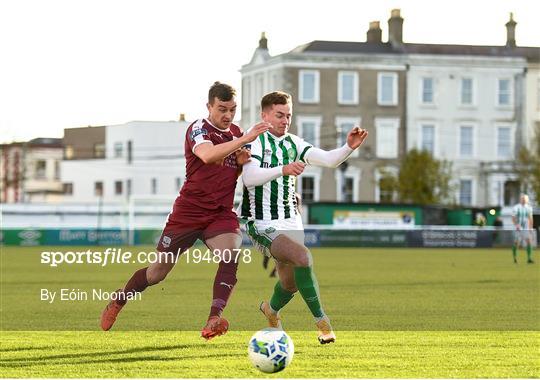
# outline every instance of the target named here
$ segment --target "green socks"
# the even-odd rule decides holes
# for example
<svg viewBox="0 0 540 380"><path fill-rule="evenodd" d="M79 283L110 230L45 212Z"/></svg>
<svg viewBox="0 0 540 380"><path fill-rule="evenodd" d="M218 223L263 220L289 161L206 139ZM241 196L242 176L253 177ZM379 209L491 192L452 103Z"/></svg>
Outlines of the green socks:
<svg viewBox="0 0 540 380"><path fill-rule="evenodd" d="M307 267L297 267L294 269L294 273L296 285L302 297L315 318L320 318L324 316L324 313L319 298L319 287L311 266Z"/></svg>
<svg viewBox="0 0 540 380"><path fill-rule="evenodd" d="M527 253L528 260L531 261L532 259L532 248L531 244L528 244L526 249Z"/></svg>
<svg viewBox="0 0 540 380"><path fill-rule="evenodd" d="M512 251L514 262L518 261L517 260L517 247L515 243L513 246L512 244Z"/></svg>
<svg viewBox="0 0 540 380"><path fill-rule="evenodd" d="M274 288L274 292L270 300L270 305L273 310L277 312L282 308L293 298L294 294L284 289L281 285L280 281L278 280Z"/></svg>

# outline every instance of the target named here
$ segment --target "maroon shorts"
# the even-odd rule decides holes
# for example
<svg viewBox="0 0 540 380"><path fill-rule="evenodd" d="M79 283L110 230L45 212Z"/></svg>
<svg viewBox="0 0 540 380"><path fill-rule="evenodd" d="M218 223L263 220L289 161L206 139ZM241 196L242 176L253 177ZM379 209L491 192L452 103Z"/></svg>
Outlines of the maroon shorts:
<svg viewBox="0 0 540 380"><path fill-rule="evenodd" d="M156 248L157 252L171 252L175 254L182 253L189 248L199 239L205 241L210 238L226 233L232 233L241 234L238 221L237 214L231 209L222 208L215 210L208 210L200 208L191 204L177 202L174 206L173 211L169 216L166 224Z"/></svg>

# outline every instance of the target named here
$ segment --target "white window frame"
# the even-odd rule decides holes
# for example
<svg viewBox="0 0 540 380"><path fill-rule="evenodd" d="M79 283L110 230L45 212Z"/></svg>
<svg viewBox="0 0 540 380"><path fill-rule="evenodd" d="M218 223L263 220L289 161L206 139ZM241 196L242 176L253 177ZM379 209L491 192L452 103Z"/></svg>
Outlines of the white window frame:
<svg viewBox="0 0 540 380"><path fill-rule="evenodd" d="M320 99L320 72L317 70L299 70L299 96L298 98L300 103L304 103L313 104L319 103ZM308 99L304 98L304 74L313 74L315 79L314 88L314 96L312 99Z"/></svg>
<svg viewBox="0 0 540 380"><path fill-rule="evenodd" d="M420 78L420 85L419 98L420 104L425 105L435 105L435 78L432 76L425 76ZM424 101L424 96L423 98L424 92L424 81L427 79L431 79L432 83L432 100L433 101L429 102Z"/></svg>
<svg viewBox="0 0 540 380"><path fill-rule="evenodd" d="M309 143L316 147L320 147L320 133L322 122L322 116L315 116L300 115L296 118L298 137L303 138L303 122L310 123L314 123L315 127L315 141L312 142L305 140Z"/></svg>
<svg viewBox="0 0 540 380"><path fill-rule="evenodd" d="M496 84L495 103L497 107L505 108L509 108L513 106L513 81L511 77L500 77L496 79ZM500 81L503 80L508 80L509 82L508 94L509 102L508 104L502 104L501 105L499 96L501 91L500 86Z"/></svg>
<svg viewBox="0 0 540 380"><path fill-rule="evenodd" d="M350 163L345 172L345 178L353 178L353 202L360 202L360 188L361 172L361 168L351 166ZM343 201L342 186L342 174L339 168L336 168L334 173L336 186L336 192L337 196L336 199L339 203Z"/></svg>
<svg viewBox="0 0 540 380"><path fill-rule="evenodd" d="M398 105L398 74L395 72L379 72L377 75L377 97L378 105L385 106L394 106ZM392 97L392 101L383 101L382 96L382 78L387 76L391 77L393 82Z"/></svg>
<svg viewBox="0 0 540 380"><path fill-rule="evenodd" d="M473 159L476 157L478 149L477 150L478 139L477 132L478 128L477 123L464 121L464 122L459 123L457 127L458 135L457 157L460 159ZM472 154L468 156L463 156L461 152L461 127L472 127Z"/></svg>
<svg viewBox="0 0 540 380"><path fill-rule="evenodd" d="M475 107L476 105L476 101L477 87L476 80L477 79L472 76L461 76L460 79L459 85L458 104L463 107ZM463 91L463 80L465 79L470 79L472 83L471 86L472 95L471 98L471 103L463 103L463 99L462 95Z"/></svg>
<svg viewBox="0 0 540 380"><path fill-rule="evenodd" d="M361 117L354 117L338 116L335 118L336 138L336 148L340 148L347 141L344 141L340 144L337 139L339 136L339 129L341 129L341 125L347 123L353 124L355 126L361 126ZM359 152L361 148L358 148L352 153L350 157L359 157Z"/></svg>
<svg viewBox="0 0 540 380"><path fill-rule="evenodd" d="M113 144L113 157L116 158L123 158L124 156L124 143L119 141L118 141ZM117 148L119 147L120 149Z"/></svg>
<svg viewBox="0 0 540 380"><path fill-rule="evenodd" d="M338 71L338 104L343 105L355 105L359 104L359 77L358 72L354 71ZM353 75L353 100L345 100L343 97L343 78L347 75Z"/></svg>
<svg viewBox="0 0 540 380"><path fill-rule="evenodd" d="M426 120L418 123L418 139L417 148L420 152L423 148L423 127L429 125L429 126L433 126L434 130L434 148L432 154L435 158L438 154L439 141L438 136L438 126L436 122Z"/></svg>
<svg viewBox="0 0 540 380"><path fill-rule="evenodd" d="M458 181L458 195L457 193L458 204L461 206L474 206L476 203L476 199L475 195L476 191L476 182L474 177L468 176L461 176ZM461 203L461 181L467 181L470 180L471 182L471 204L469 205L465 205Z"/></svg>
<svg viewBox="0 0 540 380"><path fill-rule="evenodd" d="M399 118L375 118L376 140L376 158L397 158L399 155L399 132L400 122ZM391 154L381 155L381 149L379 135L380 128L384 125L389 125L387 124L391 124L391 126L394 130L395 136L395 150Z"/></svg>
<svg viewBox="0 0 540 380"><path fill-rule="evenodd" d="M305 172L300 176L298 177L297 186L297 191L301 196L302 192L302 182L301 178L304 177L310 177L314 179L314 202L318 202L320 199L320 187L321 173L320 173L316 171L307 171L309 172Z"/></svg>
<svg viewBox="0 0 540 380"><path fill-rule="evenodd" d="M496 159L501 160L513 160L515 157L515 151L514 147L515 141L515 133L516 123L496 123L495 125L496 133L495 148L494 150L496 155ZM510 128L510 157L501 157L499 154L499 128Z"/></svg>

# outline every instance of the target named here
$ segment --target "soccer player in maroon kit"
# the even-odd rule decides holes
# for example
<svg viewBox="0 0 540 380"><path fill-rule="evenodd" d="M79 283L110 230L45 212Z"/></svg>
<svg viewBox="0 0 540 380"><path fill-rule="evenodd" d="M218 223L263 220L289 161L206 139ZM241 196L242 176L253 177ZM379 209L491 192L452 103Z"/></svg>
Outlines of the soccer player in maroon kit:
<svg viewBox="0 0 540 380"><path fill-rule="evenodd" d="M235 90L230 86L216 81L209 90L207 107L209 112L209 118L196 120L187 130L185 144L186 172L186 180L169 216L156 249L160 256L160 261L135 272L123 289L118 289L117 299L110 302L102 313L101 326L103 330L110 330L119 313L130 297L163 280L174 266L170 251L175 257L188 249L200 238L212 252L228 252L230 257L222 257L215 278L213 288L213 299L208 320L201 332L202 338L209 339L227 332L228 321L220 316L237 281L236 275L238 264L231 252L240 247L242 240L236 213L232 210L236 182L242 166L250 157L249 152L241 147L251 142L268 129L268 123L260 123L244 135L239 127L232 123L236 111Z"/></svg>

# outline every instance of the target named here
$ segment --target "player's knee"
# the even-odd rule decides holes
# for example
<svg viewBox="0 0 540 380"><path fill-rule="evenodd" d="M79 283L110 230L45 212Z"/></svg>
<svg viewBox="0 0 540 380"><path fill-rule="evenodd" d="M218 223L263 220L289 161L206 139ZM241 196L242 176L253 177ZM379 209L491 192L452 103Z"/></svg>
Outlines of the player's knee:
<svg viewBox="0 0 540 380"><path fill-rule="evenodd" d="M297 253L294 256L294 265L298 267L307 267L311 265L311 257L308 249L304 247L301 248L303 249L299 249Z"/></svg>

